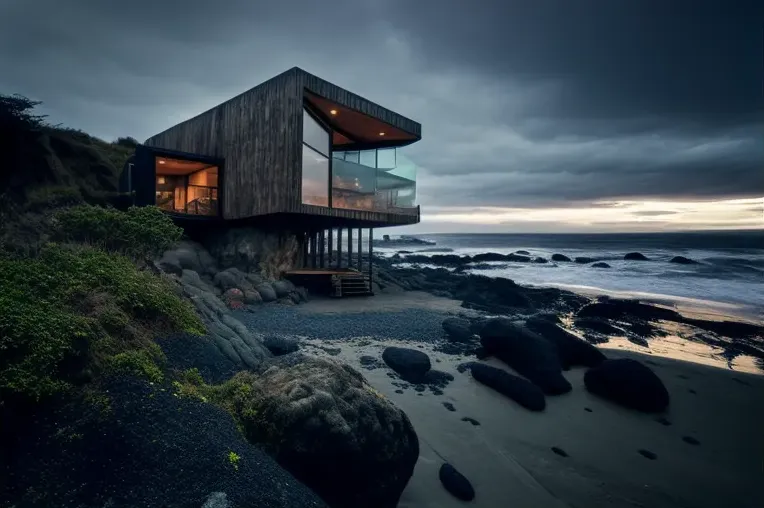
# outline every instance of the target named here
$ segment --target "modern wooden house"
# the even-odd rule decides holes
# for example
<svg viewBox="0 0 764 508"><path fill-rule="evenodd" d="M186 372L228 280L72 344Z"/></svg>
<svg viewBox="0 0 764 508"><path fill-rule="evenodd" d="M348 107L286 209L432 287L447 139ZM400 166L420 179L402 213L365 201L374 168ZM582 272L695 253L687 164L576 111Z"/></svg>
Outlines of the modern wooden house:
<svg viewBox="0 0 764 508"><path fill-rule="evenodd" d="M138 147L122 177L122 189L132 193L135 205L157 205L181 221L232 222L287 229L302 238L303 255L295 272L332 272L337 280L357 277L363 270L361 255L352 256L355 243L360 254L364 237L370 258L374 228L419 223L420 211L416 203L416 168L398 149L422 139L420 124L295 67L216 107L153 136ZM371 267L363 286L370 288Z"/></svg>

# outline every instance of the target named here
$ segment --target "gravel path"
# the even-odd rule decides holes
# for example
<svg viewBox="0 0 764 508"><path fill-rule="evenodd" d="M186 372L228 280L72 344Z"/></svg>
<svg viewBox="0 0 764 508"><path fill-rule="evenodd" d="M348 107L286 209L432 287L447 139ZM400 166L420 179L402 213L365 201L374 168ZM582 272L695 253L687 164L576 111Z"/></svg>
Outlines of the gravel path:
<svg viewBox="0 0 764 508"><path fill-rule="evenodd" d="M278 305L265 305L254 309L254 312L240 311L234 313L235 317L255 333L282 336L302 336L314 339L343 339L367 336L380 339L408 340L431 343L443 338L444 333L440 323L450 315L444 312L425 309L407 309L395 311L340 313L320 313L306 312L300 307L290 307Z"/></svg>

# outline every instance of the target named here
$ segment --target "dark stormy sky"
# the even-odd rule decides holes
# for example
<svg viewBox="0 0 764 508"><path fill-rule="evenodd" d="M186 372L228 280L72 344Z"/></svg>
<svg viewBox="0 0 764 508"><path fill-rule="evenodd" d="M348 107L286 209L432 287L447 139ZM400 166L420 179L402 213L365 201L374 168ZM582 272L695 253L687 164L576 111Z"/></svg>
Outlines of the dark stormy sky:
<svg viewBox="0 0 764 508"><path fill-rule="evenodd" d="M404 152L420 166L418 194L425 218L415 231L557 231L764 227L764 6L755 1L589 0L286 0L262 2L250 0L135 0L127 2L96 0L0 0L0 90L42 100L51 119L109 140L127 134L141 140L217 104L290 67L298 66L422 123L424 139Z"/></svg>

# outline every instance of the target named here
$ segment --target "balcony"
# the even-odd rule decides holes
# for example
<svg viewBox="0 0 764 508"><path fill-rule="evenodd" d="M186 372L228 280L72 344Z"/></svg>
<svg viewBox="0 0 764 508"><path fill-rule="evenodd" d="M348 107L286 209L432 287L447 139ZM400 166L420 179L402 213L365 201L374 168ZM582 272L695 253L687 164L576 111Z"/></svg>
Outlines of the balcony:
<svg viewBox="0 0 764 508"><path fill-rule="evenodd" d="M360 210L407 215L417 215L418 211L416 204L416 175L417 167L396 148L360 151L338 151L332 153L332 179L331 200L333 208Z"/></svg>

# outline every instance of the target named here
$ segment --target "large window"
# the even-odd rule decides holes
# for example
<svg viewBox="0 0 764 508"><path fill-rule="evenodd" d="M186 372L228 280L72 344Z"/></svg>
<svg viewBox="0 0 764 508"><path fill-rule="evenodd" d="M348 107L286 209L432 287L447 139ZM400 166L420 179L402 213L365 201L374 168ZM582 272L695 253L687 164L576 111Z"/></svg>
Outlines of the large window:
<svg viewBox="0 0 764 508"><path fill-rule="evenodd" d="M157 157L155 162L156 176L156 202L157 206L167 211L178 213L213 216L218 214L218 167L199 162L176 159Z"/></svg>
<svg viewBox="0 0 764 508"><path fill-rule="evenodd" d="M323 206L329 206L329 175L330 171L329 158L331 152L330 147L330 136L329 131L310 115L307 110L303 110L303 136L302 159L302 203Z"/></svg>

